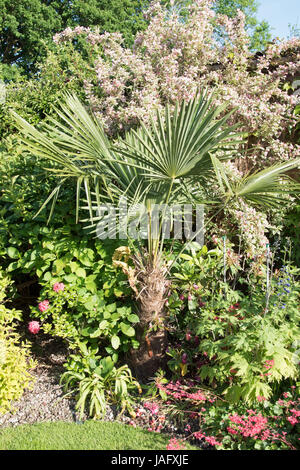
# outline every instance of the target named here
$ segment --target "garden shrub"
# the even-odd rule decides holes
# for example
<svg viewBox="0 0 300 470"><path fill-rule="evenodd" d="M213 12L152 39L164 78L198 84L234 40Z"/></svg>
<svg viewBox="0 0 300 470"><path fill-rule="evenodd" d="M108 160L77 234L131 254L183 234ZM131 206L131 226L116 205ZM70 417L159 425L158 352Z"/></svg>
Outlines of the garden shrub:
<svg viewBox="0 0 300 470"><path fill-rule="evenodd" d="M198 0L184 9L184 20L176 7L169 10L159 2L152 2L146 15L149 25L145 31L137 33L133 47L125 47L121 33L103 34L86 27L69 28L55 35L56 52L49 54L47 65L41 67L41 78L56 87L53 92L56 103L60 101L62 85L68 90L74 90L95 113L109 134L114 136L138 125L140 120L148 121L152 110L161 109L167 103L173 106L176 101L191 100L199 87L218 91L216 103L228 103L233 112L231 123L239 123L245 138L245 144L241 148L237 165L228 164L228 170L232 177L237 173L241 176L252 168L264 168L266 164L280 162L295 158L299 153L299 146L293 141L292 134L298 119L294 111L297 101L287 81L297 73L299 58L299 39L295 38L285 42L269 44L263 54L253 57L250 46L250 39L245 30L245 18L241 11L234 19L215 13L211 0ZM246 205L238 207L223 216L222 224L218 223L216 233L225 233L233 240L232 229L237 228L243 247L251 252L262 251L267 230L273 231L268 219L273 217L271 210L266 214ZM245 219L259 227L258 234L245 229ZM288 208L282 208L281 217L276 220L279 225ZM222 40L216 42L216 29ZM281 66L282 57L286 59L285 64Z"/></svg>
<svg viewBox="0 0 300 470"><path fill-rule="evenodd" d="M80 412L81 419L87 409L90 416L96 419L102 418L105 415L108 404L115 404L120 408L122 413L126 409L133 417L135 414L133 408L134 399L130 396L133 390L138 390L141 394L141 389L139 383L134 379L127 364L117 368L111 356L103 357L95 355L95 351L88 351L84 345L81 349L81 356L77 355L71 355L65 366L67 370L61 377L61 381L64 385L65 390L77 391L77 400L76 407Z"/></svg>
<svg viewBox="0 0 300 470"><path fill-rule="evenodd" d="M82 41L80 52L76 50L73 44L68 43L58 47L53 44L51 51L48 48L46 58L38 66L38 72L30 79L20 76L5 86L5 101L0 103L0 137L3 139L13 136L15 127L9 111L11 109L15 110L32 124L40 124L45 118L47 114L52 114L55 106L59 104L65 91L76 92L82 99L86 98L82 88L85 80L93 80L91 73L95 54L91 46Z"/></svg>
<svg viewBox="0 0 300 470"><path fill-rule="evenodd" d="M21 320L21 312L14 309L9 309L4 305L5 297L5 290L9 287L10 282L1 269L0 274L0 413L4 413L12 410L12 402L19 399L27 388L33 384L33 376L29 373L35 364L30 357L29 350L29 343L20 343L20 337L16 330L16 320Z"/></svg>
<svg viewBox="0 0 300 470"><path fill-rule="evenodd" d="M75 348L81 343L86 343L92 345L98 344L110 354L119 351L126 352L131 347L136 347L134 324L138 322L138 316L134 313L131 298L131 291L125 276L121 271L112 265L112 257L118 242L113 240L101 241L95 241L86 236L80 236L80 231L76 234L70 225L60 229L52 227L37 227L27 234L31 248L22 253L22 247L10 246L7 250L8 256L14 259L7 267L8 272L15 273L29 273L31 277L35 276L41 289L36 307L31 307L32 316L41 320L44 332L67 339L71 348Z"/></svg>
<svg viewBox="0 0 300 470"><path fill-rule="evenodd" d="M112 259L115 249L120 245L124 245L124 240L98 240L84 230L80 224L76 224L72 188L67 185L62 190L63 204L59 204L51 220L51 224L47 225L48 214L43 211L33 218L51 191L52 178L42 173L41 164L31 156L24 157L19 152L12 157L8 152L0 165L1 178L4 182L0 214L1 223L0 238L0 263L15 280L17 289L24 284L31 284L33 296L38 299L36 305L46 299L50 301L52 307L47 311L42 312L32 306L32 315L42 320L44 331L64 338L74 347L80 342L95 344L102 340L102 350L106 345L109 355L118 351L126 352L131 346L136 346L134 324L139 320L132 308L131 297L132 293L126 277L121 270L114 266ZM57 283L63 283L65 287L64 291L54 292L52 287ZM22 295L22 291L18 290L17 295Z"/></svg>
<svg viewBox="0 0 300 470"><path fill-rule="evenodd" d="M180 425L185 431L185 441L190 441L194 443L201 442L202 447L214 448L218 450L299 450L300 408L300 400L298 391L295 385L285 387L285 391L277 399L268 400L261 396L249 406L243 402L232 404L228 403L224 398L202 386L197 380L180 379L175 382L170 382L157 376L155 384L151 391L156 400L156 410L157 419L161 421L167 416ZM157 402L157 396L161 397Z"/></svg>
<svg viewBox="0 0 300 470"><path fill-rule="evenodd" d="M205 246L193 255L183 254L184 261L179 262L174 276L181 281L173 290L167 301L170 314L170 326L174 338L168 352L170 359L169 366L179 377L191 373L203 382L217 390L230 402L237 402L241 399L251 404L259 396L269 398L280 389L280 384L288 378L296 379L300 371L296 352L300 339L299 316L299 305L300 285L296 278L299 274L299 270L290 264L274 272L272 277L268 309L266 309L266 266L260 267L259 271L249 268L248 284L241 277L238 282L241 290L231 288L236 281L239 259L231 260L227 253L228 270L226 284L223 279L224 274L222 249L218 245L209 252Z"/></svg>
<svg viewBox="0 0 300 470"><path fill-rule="evenodd" d="M44 172L41 161L21 151L9 111L11 107L33 125L43 125L46 114L51 116L66 90L75 92L96 114L112 137L136 126L141 119L147 122L152 110L193 97L199 88L219 89L217 103L228 102L232 111L231 124L239 122L246 141L241 150L237 169L230 161L226 165L227 178L234 183L252 167L261 168L270 163L292 159L299 154L299 145L292 143L292 134L298 119L295 109L296 101L285 81L296 73L299 60L299 39L269 45L264 53L254 58L250 52L242 13L231 19L213 13L210 0L198 0L189 7L190 15L184 21L174 9L170 15L160 3L152 3L148 13L149 25L146 31L137 34L133 49L124 47L120 33L103 34L81 27L55 34L55 48L49 52L36 77L29 80L19 77L6 87L6 103L0 104L1 164L2 195L0 205L0 265L13 276L22 299L21 284L28 282L34 287L30 309L39 326L31 332L37 334L41 325L43 332L65 339L73 353L68 360L63 378L66 389L78 391L78 408L83 412L87 405L92 416L103 416L107 401L113 400L132 412L129 389L137 386L127 366L118 367L131 348L138 348L135 327L138 322L127 277L112 262L114 251L125 242L95 240L75 222L74 189L71 183L62 186L55 212L50 209L51 225L47 224L49 212L43 210L33 219L53 189L55 178ZM268 449L297 447L296 433L299 413L293 382L298 376L297 351L300 339L299 316L299 271L287 261L281 271L274 266L268 310L266 306L266 259L267 229L269 238L281 231L283 218L288 210L284 235L290 236L294 245L293 259L299 263L299 208L290 197L289 209L263 213L243 203L222 212L208 228L212 238L201 250L182 254L173 271L173 284L166 303L169 315L169 369L180 382L167 388L167 382L159 382L160 397L169 401L169 413L178 397L182 410L200 418L200 428L192 436L218 448L233 449L255 448ZM28 343L20 345L14 321L21 319L20 312L6 308L3 303L7 279L0 275L0 413L9 410L11 401L19 398L31 381ZM225 243L227 268L224 276L222 235L226 235ZM192 377L195 385L180 385L183 377ZM215 27L223 37L223 43L215 43ZM277 65L285 56L286 64ZM204 387L211 392L198 392Z"/></svg>
<svg viewBox="0 0 300 470"><path fill-rule="evenodd" d="M265 52L254 59L249 47L250 39L245 30L245 16L241 11L233 18L214 13L211 0L197 0L188 5L183 19L179 9L174 8L170 11L160 2L152 2L146 14L149 24L147 30L137 33L133 48L124 48L122 35L118 33L100 33L87 28L68 29L55 35L54 42L64 44L84 38L94 49L97 57L94 63L93 80L87 79L84 83L86 98L109 133L115 134L138 124L139 120L149 121L150 111L162 107L167 103L174 105L176 101L189 100L195 96L198 88L218 89L218 102L223 104L226 100L233 112L232 121L241 125L240 130L245 133L247 157L239 163L245 172L252 167L264 167L266 162L270 163L287 160L298 155L300 149L282 136L298 122L294 110L298 99L282 86L290 75L294 76L298 69L300 39L295 38L281 43L269 44ZM276 61L286 55L286 63L279 66ZM216 28L223 39L217 42Z"/></svg>

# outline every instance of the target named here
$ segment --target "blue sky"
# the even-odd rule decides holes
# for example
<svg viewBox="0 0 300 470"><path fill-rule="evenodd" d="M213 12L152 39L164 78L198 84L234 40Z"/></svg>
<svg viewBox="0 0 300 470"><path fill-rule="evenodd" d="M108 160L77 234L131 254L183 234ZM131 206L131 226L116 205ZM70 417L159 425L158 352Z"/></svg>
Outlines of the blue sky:
<svg viewBox="0 0 300 470"><path fill-rule="evenodd" d="M289 23L293 25L297 24L300 28L300 0L258 0L259 5L257 17L261 20L266 19L272 28L272 35L275 37L286 38L289 34Z"/></svg>

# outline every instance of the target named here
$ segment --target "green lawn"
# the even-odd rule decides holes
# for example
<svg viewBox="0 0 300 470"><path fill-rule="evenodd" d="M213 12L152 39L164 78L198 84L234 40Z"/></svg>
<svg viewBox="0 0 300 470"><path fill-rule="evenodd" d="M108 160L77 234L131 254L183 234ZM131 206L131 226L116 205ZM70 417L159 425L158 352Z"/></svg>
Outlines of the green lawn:
<svg viewBox="0 0 300 470"><path fill-rule="evenodd" d="M0 450L165 450L170 437L165 435L151 432L118 423L88 421L82 424L55 422L40 423L31 425L21 425L13 428L11 427L0 430ZM187 445L187 449L193 449L191 445Z"/></svg>

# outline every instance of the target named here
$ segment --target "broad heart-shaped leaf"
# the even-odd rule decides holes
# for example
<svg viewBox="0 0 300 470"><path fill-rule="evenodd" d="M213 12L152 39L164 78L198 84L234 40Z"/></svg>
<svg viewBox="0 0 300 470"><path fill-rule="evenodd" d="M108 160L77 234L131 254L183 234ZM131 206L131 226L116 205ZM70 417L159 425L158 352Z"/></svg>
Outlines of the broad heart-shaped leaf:
<svg viewBox="0 0 300 470"><path fill-rule="evenodd" d="M53 266L53 268L54 266L57 274L58 274L64 269L66 264L65 261L61 260L62 259L58 259L54 261Z"/></svg>
<svg viewBox="0 0 300 470"><path fill-rule="evenodd" d="M134 314L130 314L128 318L128 320L132 323L138 323L140 321L138 315Z"/></svg>
<svg viewBox="0 0 300 470"><path fill-rule="evenodd" d="M86 278L86 273L85 269L79 267L75 272L77 276L82 278Z"/></svg>
<svg viewBox="0 0 300 470"><path fill-rule="evenodd" d="M135 331L133 327L126 323L122 322L120 324L121 331L127 336L132 337L135 335Z"/></svg>
<svg viewBox="0 0 300 470"><path fill-rule="evenodd" d="M96 367L96 363L95 359L91 358L88 359L89 366L93 369L97 368Z"/></svg>
<svg viewBox="0 0 300 470"><path fill-rule="evenodd" d="M107 320L102 320L99 325L99 328L103 330L104 329L109 325L107 324L109 324Z"/></svg>
<svg viewBox="0 0 300 470"><path fill-rule="evenodd" d="M112 346L115 350L119 348L120 344L120 339L117 335L113 335L115 336L112 336L111 341Z"/></svg>
<svg viewBox="0 0 300 470"><path fill-rule="evenodd" d="M8 256L13 259L17 259L20 258L20 254L18 250L17 249L17 248L10 246L12 247L8 247L7 252Z"/></svg>

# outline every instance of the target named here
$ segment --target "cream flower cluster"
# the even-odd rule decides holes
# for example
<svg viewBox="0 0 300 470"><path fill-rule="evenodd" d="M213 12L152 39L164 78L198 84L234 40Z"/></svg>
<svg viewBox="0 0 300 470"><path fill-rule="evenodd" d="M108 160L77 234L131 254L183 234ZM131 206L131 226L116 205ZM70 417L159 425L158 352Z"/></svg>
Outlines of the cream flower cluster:
<svg viewBox="0 0 300 470"><path fill-rule="evenodd" d="M158 2L152 2L146 14L150 24L146 30L137 34L132 48L124 48L122 35L118 33L104 33L79 26L73 29L69 28L54 36L54 41L58 43L72 40L79 35L83 35L92 47L99 51L98 58L94 63L94 79L85 83L84 88L88 100L109 134L114 135L135 125L142 119L147 122L151 111L162 108L167 102L172 105L177 101L188 100L194 97L197 90L205 87L218 92L216 103L228 102L229 109L236 109L230 122L240 124L240 129L249 135L248 156L250 166L260 167L292 158L299 154L299 145L290 145L284 142L283 136L296 121L293 111L297 99L282 88L282 81L300 69L300 39L295 38L288 41L270 44L264 54L254 60L249 50L249 38L245 30L245 17L241 11L233 20L223 15L216 15L212 8L213 0L196 0L188 7L189 13L184 20L171 0L171 9L167 9Z"/></svg>

